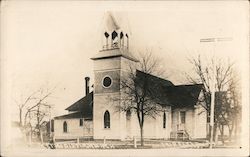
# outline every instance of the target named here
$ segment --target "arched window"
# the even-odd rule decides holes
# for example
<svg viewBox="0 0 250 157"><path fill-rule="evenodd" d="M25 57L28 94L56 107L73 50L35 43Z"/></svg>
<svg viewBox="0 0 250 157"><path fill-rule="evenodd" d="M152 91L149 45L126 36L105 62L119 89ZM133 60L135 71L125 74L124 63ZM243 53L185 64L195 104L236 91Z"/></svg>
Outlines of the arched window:
<svg viewBox="0 0 250 157"><path fill-rule="evenodd" d="M126 112L126 119L129 120L131 119L131 112L132 111L128 110Z"/></svg>
<svg viewBox="0 0 250 157"><path fill-rule="evenodd" d="M163 118L163 128L166 128L166 113L164 111Z"/></svg>
<svg viewBox="0 0 250 157"><path fill-rule="evenodd" d="M120 46L124 46L124 38L123 40L124 35L122 31L120 34Z"/></svg>
<svg viewBox="0 0 250 157"><path fill-rule="evenodd" d="M79 122L79 126L83 126L83 119L81 118Z"/></svg>
<svg viewBox="0 0 250 157"><path fill-rule="evenodd" d="M107 39L109 36L109 35L106 31L104 34Z"/></svg>
<svg viewBox="0 0 250 157"><path fill-rule="evenodd" d="M63 132L66 133L67 133L67 123L68 122L64 121L63 126Z"/></svg>
<svg viewBox="0 0 250 157"><path fill-rule="evenodd" d="M124 35L123 36L123 32L121 32L120 35L120 39L122 39Z"/></svg>
<svg viewBox="0 0 250 157"><path fill-rule="evenodd" d="M104 128L110 128L110 115L108 111L105 111L104 116Z"/></svg>
<svg viewBox="0 0 250 157"><path fill-rule="evenodd" d="M114 40L118 35L116 31L113 31L112 34L112 40Z"/></svg>
<svg viewBox="0 0 250 157"><path fill-rule="evenodd" d="M124 35L127 37L127 45L126 45L128 49L129 45L129 38L128 34Z"/></svg>

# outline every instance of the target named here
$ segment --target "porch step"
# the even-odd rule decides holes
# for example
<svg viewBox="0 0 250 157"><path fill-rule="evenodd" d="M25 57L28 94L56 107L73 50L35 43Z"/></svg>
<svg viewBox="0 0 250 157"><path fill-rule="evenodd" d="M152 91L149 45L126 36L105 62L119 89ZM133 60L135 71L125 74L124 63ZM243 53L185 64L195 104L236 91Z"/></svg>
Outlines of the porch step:
<svg viewBox="0 0 250 157"><path fill-rule="evenodd" d="M170 133L170 139L181 140L190 140L190 137L188 133L186 132L188 131L182 130L177 130L179 131L174 131Z"/></svg>

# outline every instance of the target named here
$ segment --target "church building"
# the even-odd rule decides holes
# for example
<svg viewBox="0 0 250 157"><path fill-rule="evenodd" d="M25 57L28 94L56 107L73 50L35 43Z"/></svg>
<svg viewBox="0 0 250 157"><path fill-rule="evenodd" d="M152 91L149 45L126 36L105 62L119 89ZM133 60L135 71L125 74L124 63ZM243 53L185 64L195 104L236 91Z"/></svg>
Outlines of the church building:
<svg viewBox="0 0 250 157"><path fill-rule="evenodd" d="M121 98L121 80L125 75L131 65L135 65L139 62L131 53L129 47L129 42L130 34L127 27L123 27L114 17L111 13L106 13L105 18L105 24L103 34L104 43L102 48L96 55L91 58L94 64L94 89L90 92L89 77L85 77L85 88L86 95L75 103L66 108L68 114L54 117L54 135L55 139L72 139L79 138L110 139L125 140L140 136L140 129L136 113L129 112L117 112L115 106L121 105L121 101L113 101ZM160 139L181 138L193 139L202 138L206 138L207 134L207 112L204 108L203 102L199 101L203 96L203 84L181 85L174 85L171 81L136 70L135 72L137 77L150 77L151 84L158 84L162 90L160 92L164 94L160 104L163 109L162 113L153 118L145 117L144 126L144 138Z"/></svg>

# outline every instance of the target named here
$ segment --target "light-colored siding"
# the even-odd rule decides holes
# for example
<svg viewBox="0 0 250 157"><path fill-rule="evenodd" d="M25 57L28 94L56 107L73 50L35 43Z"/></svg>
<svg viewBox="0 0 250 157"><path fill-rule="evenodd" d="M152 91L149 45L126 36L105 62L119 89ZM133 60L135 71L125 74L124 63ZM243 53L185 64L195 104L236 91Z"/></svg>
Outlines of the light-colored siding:
<svg viewBox="0 0 250 157"><path fill-rule="evenodd" d="M117 57L113 58L110 58L98 60L94 60L94 71L105 71L103 70L107 71L113 69L111 70L116 69L120 69L121 67L121 57ZM106 53L104 52L98 52L101 53Z"/></svg>
<svg viewBox="0 0 250 157"><path fill-rule="evenodd" d="M107 139L120 139L125 137L124 132L123 134L124 128L124 127L120 125L125 125L125 114L122 114L116 110L116 106L119 105L119 101L110 101L110 99L114 99L112 100L119 98L119 93L114 93L106 94L108 93L104 94L101 94L95 95L94 102L94 111L93 115L94 125L94 139L103 139L104 137ZM104 114L106 110L108 110L110 114L110 128L104 128Z"/></svg>
<svg viewBox="0 0 250 157"><path fill-rule="evenodd" d="M207 114L205 109L200 105L198 105L195 110L194 113L195 111L195 124L194 131L195 133L193 137L196 138L206 138L207 132L207 127L206 129L207 125L206 121L207 119Z"/></svg>
<svg viewBox="0 0 250 157"><path fill-rule="evenodd" d="M196 105L195 106L195 111L194 109L195 116L195 120L194 129L193 129L195 133L193 138L206 138L208 132L207 117L207 110L203 107L205 106L205 102L199 101L198 101ZM199 100L201 100L202 100L204 96L203 92L201 92L199 96Z"/></svg>
<svg viewBox="0 0 250 157"><path fill-rule="evenodd" d="M206 119L206 110L200 105L198 106L196 106L195 109L191 108L188 108L176 109L173 111L172 112L172 128L174 132L177 131L178 131L178 125L180 125L180 119L179 115L180 111L185 111L186 113L186 118L185 129L191 138L206 138L207 131L206 126L207 126Z"/></svg>
<svg viewBox="0 0 250 157"><path fill-rule="evenodd" d="M156 116L155 119L151 117L145 117L144 124L144 137L147 138L162 138L166 139L170 137L171 127L171 116L170 107L167 107L166 110L166 127L164 130L163 125L163 112L158 114L160 115L158 116ZM140 129L138 119L136 114L134 113L131 118L131 129L129 137L131 137L131 138L135 136L138 137L140 137Z"/></svg>
<svg viewBox="0 0 250 157"><path fill-rule="evenodd" d="M172 111L173 116L171 117L173 117L172 122L172 127L173 131L178 131L178 127L179 129L181 124L180 119L180 113L181 111L185 111L186 113L185 123L184 127L185 129L192 138L193 134L193 126L194 128L193 124L194 116L193 109L191 108L183 108L181 109L176 109Z"/></svg>
<svg viewBox="0 0 250 157"><path fill-rule="evenodd" d="M54 120L54 134L56 139L65 139L81 137L88 136L93 136L93 121L85 121L83 122L83 126L79 126L79 119L58 119ZM63 130L63 124L65 120L67 124L67 133L64 133ZM90 132L87 132L87 128L91 129L89 130L88 131Z"/></svg>

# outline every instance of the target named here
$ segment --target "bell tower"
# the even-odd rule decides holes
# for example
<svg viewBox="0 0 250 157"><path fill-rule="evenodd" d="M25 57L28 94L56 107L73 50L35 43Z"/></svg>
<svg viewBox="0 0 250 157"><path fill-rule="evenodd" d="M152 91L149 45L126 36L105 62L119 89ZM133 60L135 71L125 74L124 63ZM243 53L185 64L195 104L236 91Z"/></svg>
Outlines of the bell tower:
<svg viewBox="0 0 250 157"><path fill-rule="evenodd" d="M124 49L128 49L129 47L129 32L126 31L130 31L124 25L122 29L120 25L119 26L117 21L114 17L110 12L107 12L104 17L105 25L104 30L105 30L103 38L104 36L105 38L105 45L103 45L103 50L108 49L117 48Z"/></svg>
<svg viewBox="0 0 250 157"><path fill-rule="evenodd" d="M120 104L121 91L120 90L120 84L123 74L128 70L129 66L136 64L139 61L129 52L129 33L124 25L119 24L117 18L116 20L111 12L106 12L104 18L104 24L103 37L103 45L101 49L95 56L91 58L94 63L94 96L93 115L93 119L94 139L124 139L126 135L126 123L125 125L126 118L125 113L117 112L117 108Z"/></svg>

